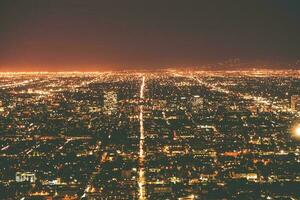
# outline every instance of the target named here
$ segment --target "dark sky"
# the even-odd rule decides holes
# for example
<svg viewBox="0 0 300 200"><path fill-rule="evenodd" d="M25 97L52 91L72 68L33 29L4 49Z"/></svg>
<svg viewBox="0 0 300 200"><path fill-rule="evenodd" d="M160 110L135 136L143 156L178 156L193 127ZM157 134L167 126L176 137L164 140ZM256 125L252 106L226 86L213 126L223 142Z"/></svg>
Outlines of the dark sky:
<svg viewBox="0 0 300 200"><path fill-rule="evenodd" d="M0 0L0 70L67 70L80 69L84 70L101 69L153 68L165 66L181 66L200 65L206 63L213 63L237 57L249 61L277 61L292 62L300 58L300 0L294 0L169 0L75 0Z"/></svg>

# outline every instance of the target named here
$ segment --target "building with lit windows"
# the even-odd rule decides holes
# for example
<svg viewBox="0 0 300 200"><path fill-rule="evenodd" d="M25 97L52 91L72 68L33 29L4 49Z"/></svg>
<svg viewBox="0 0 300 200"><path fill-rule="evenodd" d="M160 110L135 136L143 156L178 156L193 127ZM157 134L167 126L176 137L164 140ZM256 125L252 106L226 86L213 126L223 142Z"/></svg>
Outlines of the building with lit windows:
<svg viewBox="0 0 300 200"><path fill-rule="evenodd" d="M192 112L198 112L203 109L203 106L204 102L203 98L198 95L193 95L195 96L191 97L190 102Z"/></svg>
<svg viewBox="0 0 300 200"><path fill-rule="evenodd" d="M28 172L17 172L16 175L16 182L20 182L29 181L30 183L34 183L36 181L36 177L34 173Z"/></svg>
<svg viewBox="0 0 300 200"><path fill-rule="evenodd" d="M105 91L104 94L104 105L103 110L105 114L110 115L116 112L117 108L117 93L114 91Z"/></svg>
<svg viewBox="0 0 300 200"><path fill-rule="evenodd" d="M292 111L300 111L300 95L295 95L291 96L291 107Z"/></svg>

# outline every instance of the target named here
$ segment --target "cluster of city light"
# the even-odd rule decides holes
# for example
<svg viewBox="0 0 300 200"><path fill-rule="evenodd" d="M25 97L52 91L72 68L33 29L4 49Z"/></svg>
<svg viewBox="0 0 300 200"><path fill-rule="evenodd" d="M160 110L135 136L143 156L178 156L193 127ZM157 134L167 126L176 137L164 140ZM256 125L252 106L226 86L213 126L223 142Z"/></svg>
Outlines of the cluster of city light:
<svg viewBox="0 0 300 200"><path fill-rule="evenodd" d="M214 84L208 83L192 75L181 74L177 73L173 73L173 75L177 76L181 76L189 78L195 80L200 84L208 88L212 91L214 91L226 94L235 95L243 99L247 100L251 100L258 104L270 106L270 105L276 110L282 110L283 108L283 106L278 106L273 104L272 102L265 98L259 96L255 96L247 94L237 93L221 87L216 84ZM286 109L286 111L290 111L290 109Z"/></svg>
<svg viewBox="0 0 300 200"><path fill-rule="evenodd" d="M70 79L46 76L46 82L41 78L35 79L29 76L27 87L17 87L6 92L16 98L11 102L18 102L0 110L0 115L6 116L9 111L13 113L12 117L22 120L27 123L17 123L15 127L22 133L35 133L43 122L39 119L32 126L28 115L30 106L37 101L38 105L32 111L38 110L36 116L43 114L50 114L51 118L45 127L55 126L55 121L63 116L65 124L71 128L83 121L84 129L94 134L98 128L98 120L102 121L102 117L108 118L105 127L129 127L128 132L124 131L128 140L134 138L134 142L129 143L129 151L113 141L109 132L109 138L112 142L109 147L105 143L78 143L73 140L85 139L94 140L94 135L81 136L65 135L67 129L62 128L58 135L41 137L31 136L25 139L35 142L23 145L21 156L29 159L25 161L30 164L30 159L37 158L42 159L49 154L42 150L46 148L45 138L50 137L51 153L56 158L65 157L74 152L77 159L66 164L75 169L80 165L82 170L75 172L75 179L65 181L62 175L58 175L57 179L39 180L50 188L57 185L63 185L67 188L78 187L85 189L81 199L92 198L97 195L109 198L116 198L124 195L143 200L150 199L167 194L177 195L177 199L197 199L199 194L197 189L192 189L187 192L183 192L188 187L204 184L216 183L223 188L227 187L227 180L236 179L246 179L251 183L265 183L264 177L254 170L250 167L240 174L235 172L244 160L251 161L255 167L261 163L273 169L269 163L281 161L281 157L291 154L295 159L285 164L290 165L299 163L299 146L294 147L295 141L300 140L300 123L288 124L292 119L299 118L300 112L288 113L283 115L276 109L271 110L277 115L263 119L271 123L266 125L263 121L258 121L261 115L259 111L248 118L244 116L244 107L253 113L258 109L252 109L252 104L259 103L267 108L279 108L280 103L273 105L272 96L265 98L265 93L258 93L257 97L252 94L257 92L247 92L251 87L239 90L231 88L235 83L244 85L240 79L224 79L226 73L220 79L213 77L207 79L200 75L182 72L171 71L169 75L154 73L134 73L127 75L116 73L105 73L90 77L78 74L82 79L72 75ZM256 134L245 129L247 134L232 133L225 135L222 129L217 128L221 121L214 114L220 105L227 106L240 101L241 106L236 106L229 117L224 115L224 119L239 114L243 114L242 119L248 123L243 124L251 130L272 130L271 134ZM8 159L16 159L20 153L8 154L19 143L18 139L13 142L9 142L1 147L2 156ZM285 172L292 177L281 177L275 173L271 175L265 176L266 180L285 182L289 179L298 181L299 177L293 175L288 166L284 168ZM203 163L200 169L191 163L192 168L184 169L188 164L173 162L188 155ZM119 162L119 158L124 158L124 162L135 160L139 164L129 169L122 164L110 169L106 168L112 164ZM167 157L170 163L162 166L161 162L152 166L152 161L156 162L160 155ZM97 158L96 162L90 162L91 166L85 171L84 158ZM61 170L63 166L58 158L50 175L54 174L56 170ZM170 184L184 183L184 189L177 190L175 194L173 188ZM107 110L116 110L119 105L122 109L119 116L108 114ZM18 115L18 108L24 103L25 116ZM216 173L201 173L211 166L215 171L222 169ZM75 116L58 115L61 108ZM203 123L198 120L199 114L211 122ZM241 142L237 149L227 148L227 144L238 144ZM70 110L63 108L61 102L65 102L72 106ZM87 95L87 99L81 100L76 97L82 93ZM134 122L134 126L120 125L123 119L126 123ZM195 174L185 177L181 175L181 171ZM102 178L102 172L109 174L108 181ZM195 99L203 99L210 104L198 103ZM39 113L39 108L45 105L49 108ZM214 97L224 97L224 102L220 99L210 99L210 95ZM103 97L103 105L97 100L91 99ZM173 129L172 125L179 122L183 124ZM35 173L36 166L32 165L30 173ZM224 180L224 176L228 171L231 175ZM293 146L289 149L284 148L292 142ZM157 142L162 145L152 146L152 142ZM48 189L49 195L58 195ZM3 80L2 84L15 82ZM109 175L110 171L122 173ZM3 107L9 102L4 98ZM173 176L165 175L165 172L171 172ZM26 77L16 80L21 83ZM248 160L248 155L253 156L253 160ZM243 149L239 148L244 145L250 148ZM267 148L275 144L277 148ZM86 176L80 179L81 172ZM235 99L226 98L234 95ZM201 106L201 111L194 109ZM200 139L209 142L204 144ZM255 123L247 119L255 119ZM69 93L77 95L70 97ZM24 100L25 94L29 100ZM103 90L103 94L96 93ZM161 133L160 126L164 128ZM265 83L261 80L258 84ZM39 96L46 97L42 100ZM118 126L113 122L119 122ZM38 195L44 195L39 191ZM199 90L203 87L204 91Z"/></svg>

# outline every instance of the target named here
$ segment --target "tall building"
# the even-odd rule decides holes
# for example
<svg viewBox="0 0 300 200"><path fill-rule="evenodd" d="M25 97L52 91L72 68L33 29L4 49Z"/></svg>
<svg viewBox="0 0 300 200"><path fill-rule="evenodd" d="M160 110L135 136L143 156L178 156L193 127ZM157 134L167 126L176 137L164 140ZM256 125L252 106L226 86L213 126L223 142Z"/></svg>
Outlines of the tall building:
<svg viewBox="0 0 300 200"><path fill-rule="evenodd" d="M292 111L300 111L300 95L295 95L291 96L291 107Z"/></svg>
<svg viewBox="0 0 300 200"><path fill-rule="evenodd" d="M202 110L203 108L204 101L203 98L198 95L193 95L195 96L191 97L190 101L191 107L192 112L198 112Z"/></svg>
<svg viewBox="0 0 300 200"><path fill-rule="evenodd" d="M29 181L30 183L34 183L36 181L36 177L34 173L28 172L16 172L16 182L20 182Z"/></svg>
<svg viewBox="0 0 300 200"><path fill-rule="evenodd" d="M0 112L3 112L4 110L3 103L0 99Z"/></svg>
<svg viewBox="0 0 300 200"><path fill-rule="evenodd" d="M105 114L110 115L116 112L117 110L117 93L114 91L105 91L104 94L104 108L103 110Z"/></svg>

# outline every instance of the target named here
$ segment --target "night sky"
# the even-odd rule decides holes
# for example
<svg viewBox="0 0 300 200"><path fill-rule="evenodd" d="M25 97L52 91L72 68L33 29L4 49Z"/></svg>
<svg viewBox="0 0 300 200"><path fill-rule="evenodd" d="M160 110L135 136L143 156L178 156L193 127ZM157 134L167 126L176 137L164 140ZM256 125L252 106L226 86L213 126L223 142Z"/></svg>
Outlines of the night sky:
<svg viewBox="0 0 300 200"><path fill-rule="evenodd" d="M19 70L91 70L114 69L155 69L167 66L188 66L219 62L233 58L239 58L248 62L260 61L275 62L293 62L300 58L300 0L294 0L199 0L109 0L105 1L97 0L0 0L0 70L4 71Z"/></svg>

